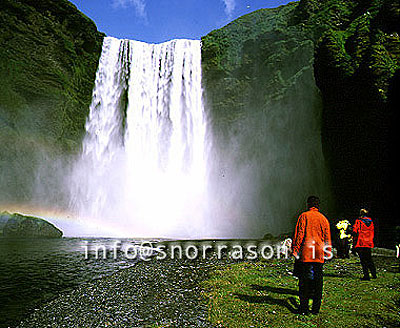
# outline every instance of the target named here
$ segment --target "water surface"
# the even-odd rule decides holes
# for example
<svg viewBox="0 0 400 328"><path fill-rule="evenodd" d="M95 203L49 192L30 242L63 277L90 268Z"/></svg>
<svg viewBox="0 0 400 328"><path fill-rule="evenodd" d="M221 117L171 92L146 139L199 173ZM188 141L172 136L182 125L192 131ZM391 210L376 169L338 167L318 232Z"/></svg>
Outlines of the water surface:
<svg viewBox="0 0 400 328"><path fill-rule="evenodd" d="M137 260L128 258L119 252L115 260L111 249L117 240L105 238L61 238L63 239L23 240L14 240L0 239L0 327L15 327L20 319L35 309L40 303L50 300L62 292L75 287L85 282L103 277L123 268L133 265ZM104 245L107 250L107 258L103 259L101 251L99 258L95 258L95 246L100 246ZM140 242L124 239L121 245L134 244L140 244ZM87 257L85 249L89 250Z"/></svg>

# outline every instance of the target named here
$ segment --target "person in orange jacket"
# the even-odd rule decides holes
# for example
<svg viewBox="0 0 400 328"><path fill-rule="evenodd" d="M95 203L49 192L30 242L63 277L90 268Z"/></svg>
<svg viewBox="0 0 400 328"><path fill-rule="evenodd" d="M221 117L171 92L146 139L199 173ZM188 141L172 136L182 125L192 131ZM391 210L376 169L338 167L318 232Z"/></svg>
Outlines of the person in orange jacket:
<svg viewBox="0 0 400 328"><path fill-rule="evenodd" d="M356 253L359 255L363 273L361 280L370 280L369 271L371 274L373 279L377 279L376 270L371 254L371 251L374 246L374 226L373 222L371 218L367 216L368 212L366 209L360 209L360 217L356 221L353 227L353 232L355 236L355 240L356 242L354 248Z"/></svg>
<svg viewBox="0 0 400 328"><path fill-rule="evenodd" d="M310 196L307 200L307 204L308 210L300 215L298 219L292 244L292 252L298 262L299 292L300 303L299 314L309 314L309 301L311 297L313 300L311 313L315 314L319 313L322 299L323 281L323 264L326 259L332 258L332 251L330 225L326 217L319 212L320 202L319 198L315 196Z"/></svg>

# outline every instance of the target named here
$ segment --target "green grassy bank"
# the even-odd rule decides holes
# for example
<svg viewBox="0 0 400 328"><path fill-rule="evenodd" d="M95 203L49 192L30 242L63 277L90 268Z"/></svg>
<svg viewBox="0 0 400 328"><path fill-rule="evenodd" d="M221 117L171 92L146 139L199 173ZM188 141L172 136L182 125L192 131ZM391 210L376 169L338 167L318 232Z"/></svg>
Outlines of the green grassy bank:
<svg viewBox="0 0 400 328"><path fill-rule="evenodd" d="M218 327L336 327L398 327L400 322L400 274L396 272L396 258L375 257L375 261L378 271L378 280L360 281L361 269L357 256L347 260L333 260L325 265L324 274L324 289L323 302L320 314L316 316L301 316L294 313L298 305L297 286L297 279L291 275L293 265L292 260L278 260L238 263L221 267L213 272L209 278L202 283L203 293L209 309L209 320Z"/></svg>

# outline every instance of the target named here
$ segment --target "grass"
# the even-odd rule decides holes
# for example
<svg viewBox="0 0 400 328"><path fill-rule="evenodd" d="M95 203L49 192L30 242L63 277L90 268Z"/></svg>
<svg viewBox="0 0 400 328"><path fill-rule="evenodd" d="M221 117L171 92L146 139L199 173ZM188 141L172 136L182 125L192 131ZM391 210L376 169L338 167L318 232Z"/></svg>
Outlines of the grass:
<svg viewBox="0 0 400 328"><path fill-rule="evenodd" d="M208 304L209 314L209 320L218 327L341 327L398 327L400 320L400 297L399 292L400 282L399 273L395 274L394 258L374 258L378 271L378 280L360 281L361 269L357 256L350 259L336 259L326 264L324 271L324 290L323 301L320 314L316 316L301 316L294 313L298 305L297 286L297 280L291 274L293 264L291 260L278 260L237 263L221 267L212 274L203 284L203 295Z"/></svg>

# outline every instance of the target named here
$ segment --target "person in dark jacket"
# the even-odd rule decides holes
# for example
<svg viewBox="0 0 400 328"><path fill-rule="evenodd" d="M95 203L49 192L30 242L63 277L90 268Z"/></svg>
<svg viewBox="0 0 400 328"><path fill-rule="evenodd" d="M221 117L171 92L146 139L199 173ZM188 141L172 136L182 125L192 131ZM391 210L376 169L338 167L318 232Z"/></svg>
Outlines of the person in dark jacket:
<svg viewBox="0 0 400 328"><path fill-rule="evenodd" d="M320 310L322 297L323 283L323 265L326 259L332 258L332 252L330 226L328 220L323 214L319 212L319 198L315 196L310 196L307 200L308 211L302 213L298 219L292 244L292 249L293 255L296 259L297 271L297 275L299 278L299 295L300 301L299 314L309 314L309 299L313 299L311 314L318 314Z"/></svg>
<svg viewBox="0 0 400 328"><path fill-rule="evenodd" d="M356 221L353 227L353 233L354 233L356 242L354 247L357 254L359 255L363 273L361 280L370 280L370 272L373 279L377 278L375 266L371 255L371 251L374 246L374 225L372 219L368 215L368 211L364 209L361 209L360 216Z"/></svg>

